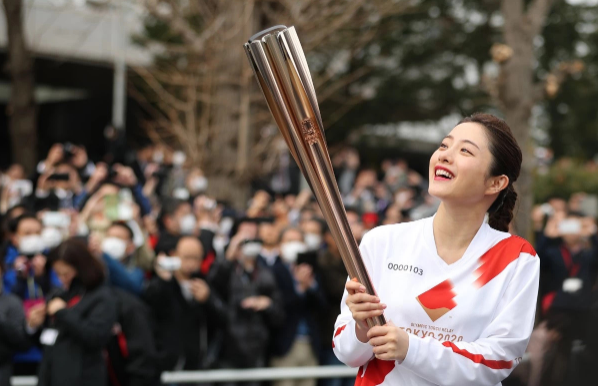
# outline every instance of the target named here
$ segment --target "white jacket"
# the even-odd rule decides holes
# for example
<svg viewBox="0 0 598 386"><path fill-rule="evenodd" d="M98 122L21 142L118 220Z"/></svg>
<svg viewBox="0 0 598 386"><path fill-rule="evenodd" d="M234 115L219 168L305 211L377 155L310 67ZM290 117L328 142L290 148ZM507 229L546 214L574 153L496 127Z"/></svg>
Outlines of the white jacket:
<svg viewBox="0 0 598 386"><path fill-rule="evenodd" d="M341 305L341 313L337 319L332 343L335 353L340 360L351 367L361 366L357 376L356 386L395 385L407 386L412 385L499 385L520 361L524 353L533 328L539 280L539 259L530 244L522 238L495 230L484 222L461 259L449 266L438 256L433 235L432 217L413 222L379 227L365 234L360 247L361 253L375 289L382 302L388 305L384 317L409 333L409 349L403 362L374 359L371 345L358 341L355 332L355 323L345 302L347 295L346 290Z"/></svg>

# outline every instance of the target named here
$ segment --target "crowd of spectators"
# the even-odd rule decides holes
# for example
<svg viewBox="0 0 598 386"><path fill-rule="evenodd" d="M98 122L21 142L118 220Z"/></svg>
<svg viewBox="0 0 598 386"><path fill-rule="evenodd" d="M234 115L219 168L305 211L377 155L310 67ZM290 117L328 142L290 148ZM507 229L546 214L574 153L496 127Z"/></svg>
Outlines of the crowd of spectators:
<svg viewBox="0 0 598 386"><path fill-rule="evenodd" d="M294 192L256 189L243 211L206 194L210 181L189 161L183 152L150 145L136 151L130 162L90 161L84 147L66 143L54 145L32 174L27 176L20 165L12 165L3 172L0 188L0 211L2 215L2 294L0 298L0 378L3 385L7 384L10 374L39 375L39 385L158 385L161 372L200 369L305 366L340 364L332 352L331 339L347 275L338 250L310 190ZM386 161L380 171L361 167L357 151L347 148L333 157L352 230L358 241L372 227L424 217L435 212L437 202L426 195L425 178L408 168L404 161ZM316 380L275 382L280 385L315 385ZM326 384L338 385L347 380L333 379Z"/></svg>
<svg viewBox="0 0 598 386"><path fill-rule="evenodd" d="M513 379L529 386L594 385L598 377L596 362L598 358L598 334L596 328L598 324L598 238L596 222L598 203L597 196L584 193L575 193L567 200L561 197L552 197L544 203L533 207L532 218L535 236L535 247L541 262L541 273L536 322L537 326L533 333L528 346L527 355L528 360L516 370Z"/></svg>
<svg viewBox="0 0 598 386"><path fill-rule="evenodd" d="M2 289L0 297L0 386L8 385L10 374L39 375L39 385L59 386L80 385L158 385L163 371L330 365L341 364L332 352L331 339L347 276L338 248L310 191L284 191L276 184L255 191L243 211L207 193L210 180L181 152L158 146L146 146L134 152L129 162L91 162L83 146L56 143L30 176L17 164L3 171L0 186ZM512 381L532 385L561 385L574 378L570 357L574 351L578 368L590 360L596 331L589 327L595 319L595 282L598 267L595 213L582 213L596 207L590 196L576 195L568 202L556 198L535 209L536 245L543 266L537 328L530 344L529 359ZM427 194L427 179L410 168L403 159L385 160L376 170L363 166L355 149L348 148L335 153L332 160L351 229L358 242L374 226L415 220L433 215L440 202ZM317 380L275 381L276 386L313 386ZM349 385L353 379L320 380L320 385Z"/></svg>

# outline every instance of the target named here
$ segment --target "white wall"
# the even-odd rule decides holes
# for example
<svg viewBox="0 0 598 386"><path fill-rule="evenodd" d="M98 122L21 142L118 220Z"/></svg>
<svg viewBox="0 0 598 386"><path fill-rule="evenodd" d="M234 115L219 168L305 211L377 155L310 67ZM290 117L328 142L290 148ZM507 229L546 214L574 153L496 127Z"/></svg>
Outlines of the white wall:
<svg viewBox="0 0 598 386"><path fill-rule="evenodd" d="M151 60L150 53L131 44L130 35L141 30L143 14L138 8L134 7L134 0L25 0L25 17L26 37L33 52L37 55L74 60L81 60L101 63L112 64L117 56L124 54L127 65L147 65ZM6 50L7 43L6 22L2 6L0 7L0 50Z"/></svg>

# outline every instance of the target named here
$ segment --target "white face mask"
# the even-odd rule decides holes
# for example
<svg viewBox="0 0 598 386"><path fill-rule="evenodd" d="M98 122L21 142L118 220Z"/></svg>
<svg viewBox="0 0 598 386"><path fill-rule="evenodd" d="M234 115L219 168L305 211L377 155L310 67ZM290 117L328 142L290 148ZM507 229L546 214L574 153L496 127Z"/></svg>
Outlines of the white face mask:
<svg viewBox="0 0 598 386"><path fill-rule="evenodd" d="M193 177L189 182L190 188L193 192L203 192L207 189L208 185L208 181L206 177L204 176Z"/></svg>
<svg viewBox="0 0 598 386"><path fill-rule="evenodd" d="M257 242L251 242L244 244L241 249L241 251L244 257L252 260L256 258L259 254L262 248L262 244Z"/></svg>
<svg viewBox="0 0 598 386"><path fill-rule="evenodd" d="M126 202L123 202L119 203L117 208L119 220L126 221L133 219L134 212L133 208L131 204Z"/></svg>
<svg viewBox="0 0 598 386"><path fill-rule="evenodd" d="M164 157L164 153L161 151L155 151L153 154L152 158L153 162L160 164L163 161Z"/></svg>
<svg viewBox="0 0 598 386"><path fill-rule="evenodd" d="M308 233L306 234L305 235L305 242L309 250L318 250L320 247L322 243L322 237L318 234Z"/></svg>
<svg viewBox="0 0 598 386"><path fill-rule="evenodd" d="M189 191L185 188L175 188L173 191L172 196L173 198L184 201L188 200L190 196Z"/></svg>
<svg viewBox="0 0 598 386"><path fill-rule="evenodd" d="M42 230L41 237L46 248L53 248L57 246L62 242L63 238L62 232L58 229L53 227L47 227Z"/></svg>
<svg viewBox="0 0 598 386"><path fill-rule="evenodd" d="M215 236L212 243L213 245L214 250L220 255L224 253L225 248L228 243L228 238L227 238L223 236Z"/></svg>
<svg viewBox="0 0 598 386"><path fill-rule="evenodd" d="M186 160L186 156L184 152L180 151L176 151L173 153L172 160L173 165L177 166L181 166L184 164Z"/></svg>
<svg viewBox="0 0 598 386"><path fill-rule="evenodd" d="M188 301L192 301L193 299L193 294L191 290L191 282L189 281L184 281L180 283L181 292L184 298Z"/></svg>
<svg viewBox="0 0 598 386"><path fill-rule="evenodd" d="M60 188L56 188L54 191L55 195L60 199L62 200L68 198L70 194L70 191Z"/></svg>
<svg viewBox="0 0 598 386"><path fill-rule="evenodd" d="M20 238L19 245L19 252L24 255L33 255L37 254L42 253L45 248L46 248L42 238L40 235L31 235L25 236Z"/></svg>
<svg viewBox="0 0 598 386"><path fill-rule="evenodd" d="M192 234L195 229L196 223L196 219L194 218L196 217L191 214L190 214L183 216L179 221L179 225L181 234L186 235Z"/></svg>
<svg viewBox="0 0 598 386"><path fill-rule="evenodd" d="M299 254L302 253L307 252L308 249L305 243L298 241L293 241L291 242L287 242L281 245L281 257L285 263L290 264L295 263Z"/></svg>
<svg viewBox="0 0 598 386"><path fill-rule="evenodd" d="M219 233L222 235L228 235L230 232L234 224L234 220L232 218L228 217L224 217L220 222L219 229Z"/></svg>
<svg viewBox="0 0 598 386"><path fill-rule="evenodd" d="M119 238L113 237L109 237L104 239L101 245L102 252L106 254L112 258L116 260L121 260L125 257L126 251L127 246L125 241Z"/></svg>

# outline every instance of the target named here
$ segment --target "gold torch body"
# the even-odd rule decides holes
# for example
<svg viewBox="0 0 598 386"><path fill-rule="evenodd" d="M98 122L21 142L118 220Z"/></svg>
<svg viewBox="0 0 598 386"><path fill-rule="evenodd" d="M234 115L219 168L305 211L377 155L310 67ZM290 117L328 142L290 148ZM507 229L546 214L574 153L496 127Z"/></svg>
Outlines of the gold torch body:
<svg viewBox="0 0 598 386"><path fill-rule="evenodd" d="M359 280L369 294L376 294L356 241L351 231L332 167L324 135L324 130L313 84L305 56L294 27L276 26L261 32L251 37L244 47L258 83L265 97L270 110L293 156L311 188L322 211L328 226L337 245L350 278ZM386 324L384 314L367 320L369 326Z"/></svg>

